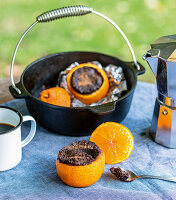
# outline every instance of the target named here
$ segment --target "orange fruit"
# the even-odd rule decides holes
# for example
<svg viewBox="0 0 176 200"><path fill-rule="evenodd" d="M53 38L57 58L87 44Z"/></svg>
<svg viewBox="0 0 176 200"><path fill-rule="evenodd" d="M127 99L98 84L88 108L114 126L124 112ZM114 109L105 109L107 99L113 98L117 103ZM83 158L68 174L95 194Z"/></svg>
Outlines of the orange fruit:
<svg viewBox="0 0 176 200"><path fill-rule="evenodd" d="M58 87L53 87L42 91L40 95L39 99L47 103L60 106L70 107L71 103L70 95L69 94L64 88Z"/></svg>
<svg viewBox="0 0 176 200"><path fill-rule="evenodd" d="M130 155L133 149L134 145L134 139L132 134L129 130L129 129L122 125L118 123L112 122L106 122L97 127L90 137L90 141L94 142L95 143L104 151L105 155L105 163L108 164L116 164L121 162L127 159Z"/></svg>
<svg viewBox="0 0 176 200"><path fill-rule="evenodd" d="M104 154L98 146L94 143L90 141L79 141L65 147L59 151L56 162L56 166L57 172L61 180L66 184L73 187L87 187L93 184L99 180L103 173L105 165L105 156ZM77 146L78 143L78 148Z"/></svg>
<svg viewBox="0 0 176 200"><path fill-rule="evenodd" d="M84 63L77 66L75 67L68 73L67 78L67 84L68 88L73 95L79 100L85 104L89 105L102 99L107 95L109 88L109 81L107 76L104 70L98 67L97 65L89 63ZM100 88L94 92L93 92L89 94L82 94L76 91L72 86L72 76L75 71L80 68L85 67L90 67L94 69L100 74L103 79L103 82Z"/></svg>

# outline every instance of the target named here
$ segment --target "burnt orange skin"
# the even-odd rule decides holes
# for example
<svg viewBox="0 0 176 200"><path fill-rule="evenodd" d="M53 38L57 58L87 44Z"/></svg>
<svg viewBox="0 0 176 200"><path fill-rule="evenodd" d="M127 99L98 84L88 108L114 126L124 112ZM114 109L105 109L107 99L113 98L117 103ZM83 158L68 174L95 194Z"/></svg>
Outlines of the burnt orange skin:
<svg viewBox="0 0 176 200"><path fill-rule="evenodd" d="M56 166L57 172L62 181L66 184L73 187L87 187L93 184L99 180L103 173L105 165L105 155L102 151L101 153L97 158L97 159L90 164L82 166L77 166L69 165L61 163L57 158L56 162Z"/></svg>
<svg viewBox="0 0 176 200"><path fill-rule="evenodd" d="M68 88L73 95L83 103L89 105L102 99L107 95L109 88L109 81L107 76L103 69L102 69L97 66L93 64L88 63L84 63L77 66L75 67L68 73L67 78L67 84ZM103 83L101 87L96 91L90 94L81 94L74 90L74 89L71 84L71 80L73 72L78 69L85 66L90 67L96 69L101 75L103 79Z"/></svg>
<svg viewBox="0 0 176 200"><path fill-rule="evenodd" d="M52 87L54 88L50 88L46 90L44 90L42 91L39 98L40 100L45 102L51 104L59 106L70 107L71 103L71 101L69 93L63 88L57 87Z"/></svg>

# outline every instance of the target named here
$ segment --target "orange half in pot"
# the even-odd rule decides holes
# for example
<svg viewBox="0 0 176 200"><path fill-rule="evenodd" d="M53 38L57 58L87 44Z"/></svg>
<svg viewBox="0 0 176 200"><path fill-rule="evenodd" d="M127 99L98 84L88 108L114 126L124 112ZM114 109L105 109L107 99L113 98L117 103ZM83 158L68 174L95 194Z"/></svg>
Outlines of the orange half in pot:
<svg viewBox="0 0 176 200"><path fill-rule="evenodd" d="M42 91L39 98L40 100L45 102L51 104L55 105L60 106L70 107L71 103L70 95L69 94L64 88L58 87L53 87Z"/></svg>
<svg viewBox="0 0 176 200"><path fill-rule="evenodd" d="M96 102L101 100L102 99L107 95L109 88L109 81L107 76L104 70L98 67L97 65L89 63L84 63L77 66L75 67L68 73L67 78L67 84L68 88L73 95L79 100L83 103L89 105Z"/></svg>

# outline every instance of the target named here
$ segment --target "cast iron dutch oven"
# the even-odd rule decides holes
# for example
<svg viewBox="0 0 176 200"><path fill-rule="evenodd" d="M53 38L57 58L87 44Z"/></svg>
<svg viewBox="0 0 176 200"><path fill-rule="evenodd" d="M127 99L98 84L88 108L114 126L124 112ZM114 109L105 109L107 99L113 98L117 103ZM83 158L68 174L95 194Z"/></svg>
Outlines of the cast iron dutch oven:
<svg viewBox="0 0 176 200"><path fill-rule="evenodd" d="M13 56L11 70L11 76L12 86L10 86L10 93L16 98L25 98L28 109L30 113L36 120L38 124L50 130L64 135L77 136L90 135L98 125L104 122L109 121L121 122L125 117L129 111L137 81L137 75L143 74L145 72L145 68L141 64L137 63L133 50L128 40L122 31L115 23L105 16L95 11L91 8L83 6L73 6L58 9L46 12L36 18L37 19L24 33L18 43ZM69 52L54 54L41 58L28 65L22 75L19 83L15 84L13 78L13 70L14 62L17 50L22 39L31 28L38 23L51 21L55 19L59 19L64 17L84 15L89 13L93 13L102 17L114 25L116 29L118 29L126 41L131 51L133 58L133 62L125 62L115 57L95 52ZM121 97L116 101L97 106L75 107L62 107L49 104L39 100L38 98L42 90L42 86L45 85L49 87L55 86L57 82L59 72L67 67L74 62L83 63L96 60L99 61L103 66L107 66L109 64L114 64L118 66L122 66L127 84L128 91L123 93Z"/></svg>

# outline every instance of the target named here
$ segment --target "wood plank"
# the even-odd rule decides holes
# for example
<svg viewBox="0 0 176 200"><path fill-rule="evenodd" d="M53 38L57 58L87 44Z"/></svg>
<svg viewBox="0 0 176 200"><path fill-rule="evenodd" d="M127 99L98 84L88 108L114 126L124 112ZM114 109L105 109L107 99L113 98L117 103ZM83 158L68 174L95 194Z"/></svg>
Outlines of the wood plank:
<svg viewBox="0 0 176 200"><path fill-rule="evenodd" d="M176 62L176 48L167 60L171 62Z"/></svg>
<svg viewBox="0 0 176 200"><path fill-rule="evenodd" d="M11 86L10 78L6 78L4 79L0 79L0 104L4 103L13 99L14 99L10 93L8 87L9 89L10 84ZM17 81L17 80L18 79L14 80Z"/></svg>

